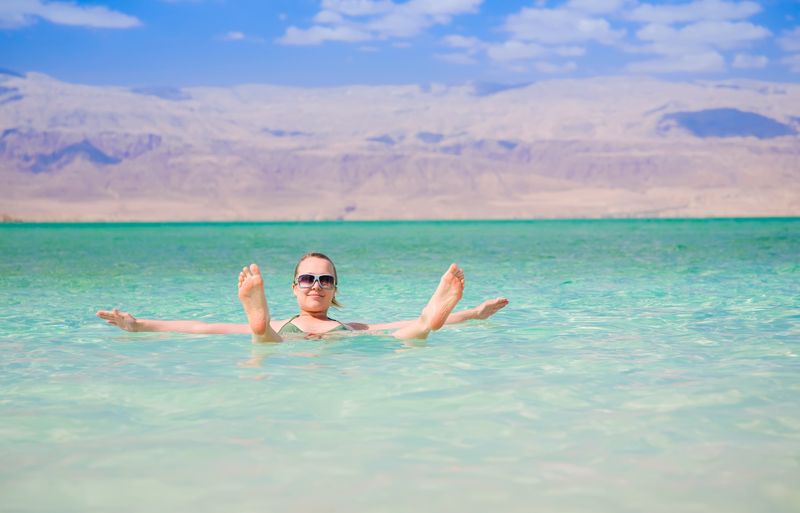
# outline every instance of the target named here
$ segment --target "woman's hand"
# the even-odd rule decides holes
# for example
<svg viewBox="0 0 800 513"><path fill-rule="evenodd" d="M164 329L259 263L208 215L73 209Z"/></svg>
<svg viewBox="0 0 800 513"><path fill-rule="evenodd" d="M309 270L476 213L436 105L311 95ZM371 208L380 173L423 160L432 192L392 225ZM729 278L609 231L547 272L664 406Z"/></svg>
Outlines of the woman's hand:
<svg viewBox="0 0 800 513"><path fill-rule="evenodd" d="M133 332L138 331L138 322L136 318L127 312L120 311L116 308L111 311L107 311L101 310L95 313L100 318L106 320L107 323L114 325L126 331Z"/></svg>

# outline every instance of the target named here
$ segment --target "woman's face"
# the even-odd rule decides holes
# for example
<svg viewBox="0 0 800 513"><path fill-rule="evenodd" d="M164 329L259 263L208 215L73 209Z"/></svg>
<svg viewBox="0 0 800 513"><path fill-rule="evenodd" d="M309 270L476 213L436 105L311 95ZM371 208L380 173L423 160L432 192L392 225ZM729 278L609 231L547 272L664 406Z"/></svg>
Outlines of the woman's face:
<svg viewBox="0 0 800 513"><path fill-rule="evenodd" d="M314 281L313 285L309 288L301 288L296 283L292 285L293 292L297 299L298 305L301 310L311 312L326 312L330 307L336 291L335 287L331 289L323 289L320 285L319 281ZM332 264L327 260L316 257L309 257L302 261L298 267L297 274L294 279L303 274L322 275L334 275L334 270Z"/></svg>

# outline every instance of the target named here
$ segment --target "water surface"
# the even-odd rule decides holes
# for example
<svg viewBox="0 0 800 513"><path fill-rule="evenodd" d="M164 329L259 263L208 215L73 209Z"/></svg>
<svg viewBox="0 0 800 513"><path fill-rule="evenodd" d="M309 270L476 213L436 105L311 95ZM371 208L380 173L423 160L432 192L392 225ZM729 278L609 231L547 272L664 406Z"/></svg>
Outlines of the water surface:
<svg viewBox="0 0 800 513"><path fill-rule="evenodd" d="M800 472L800 220L758 220L363 223L0 225L0 512L253 511L330 511L789 512L798 511ZM464 308L502 294L511 305L489 320L447 327L419 345L407 346L386 336L341 337L254 347L246 336L202 336L122 332L93 317L96 309L118 307L143 317L245 322L235 294L237 271L252 260L264 267L273 316L286 319L297 311L289 286L297 256L312 250L328 253L337 263L343 309L331 315L343 321L387 321L415 317L450 262L460 263L467 275Z"/></svg>

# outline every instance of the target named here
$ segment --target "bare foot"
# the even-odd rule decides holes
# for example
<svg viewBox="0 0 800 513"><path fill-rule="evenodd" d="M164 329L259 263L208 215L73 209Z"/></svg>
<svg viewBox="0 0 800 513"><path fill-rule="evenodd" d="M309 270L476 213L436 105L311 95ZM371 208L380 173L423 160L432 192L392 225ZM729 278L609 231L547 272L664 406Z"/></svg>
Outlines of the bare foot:
<svg viewBox="0 0 800 513"><path fill-rule="evenodd" d="M248 323L253 334L261 336L266 333L270 318L268 307L264 291L263 278L257 265L254 263L248 267L244 267L239 275L238 286L238 296L242 304L248 319Z"/></svg>
<svg viewBox="0 0 800 513"><path fill-rule="evenodd" d="M476 313L476 319L486 319L494 314L501 309L508 305L509 302L507 298L500 297L493 299L487 300L475 307Z"/></svg>
<svg viewBox="0 0 800 513"><path fill-rule="evenodd" d="M420 318L425 328L434 331L440 329L444 324L447 318L457 303L461 299L464 287L464 273L456 264L452 264L441 278L439 285L426 306L423 310Z"/></svg>
<svg viewBox="0 0 800 513"><path fill-rule="evenodd" d="M129 313L121 311L117 309L113 309L112 311L107 311L101 310L96 312L96 315L100 318L107 321L108 324L114 325L126 331L134 332L137 331L137 319Z"/></svg>

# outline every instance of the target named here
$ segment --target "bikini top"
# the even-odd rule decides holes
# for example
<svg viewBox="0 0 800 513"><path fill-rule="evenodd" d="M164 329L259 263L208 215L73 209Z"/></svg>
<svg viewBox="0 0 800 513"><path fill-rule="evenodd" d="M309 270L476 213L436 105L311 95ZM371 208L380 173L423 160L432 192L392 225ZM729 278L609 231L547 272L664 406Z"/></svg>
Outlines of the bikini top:
<svg viewBox="0 0 800 513"><path fill-rule="evenodd" d="M278 334L307 334L304 331L292 323L293 320L300 316L299 315L295 315L283 324L279 330L278 329ZM323 333L328 333L340 331L347 331L351 330L347 326L337 320L336 322L339 322L339 325Z"/></svg>

